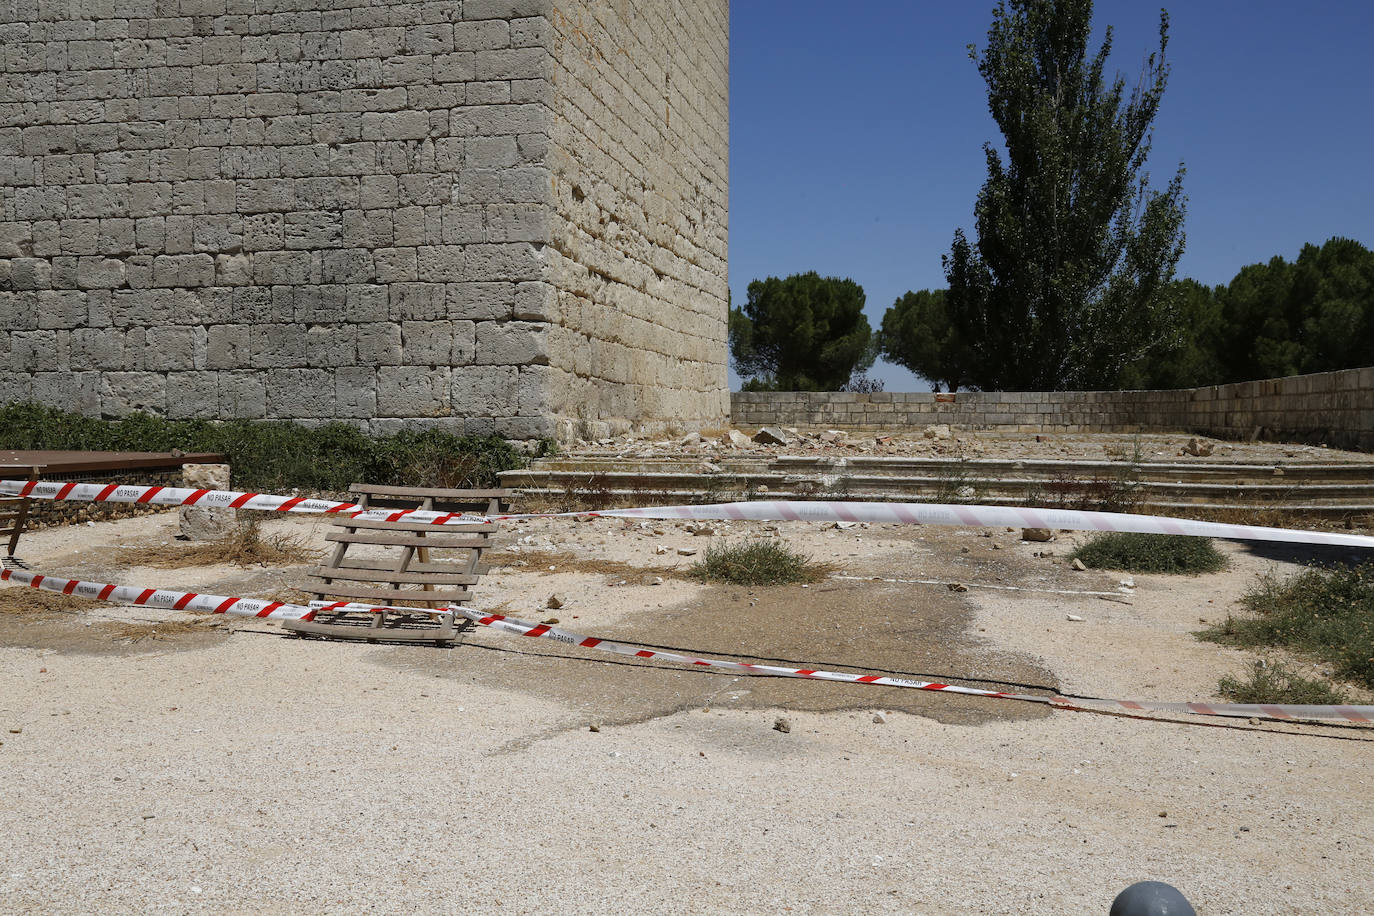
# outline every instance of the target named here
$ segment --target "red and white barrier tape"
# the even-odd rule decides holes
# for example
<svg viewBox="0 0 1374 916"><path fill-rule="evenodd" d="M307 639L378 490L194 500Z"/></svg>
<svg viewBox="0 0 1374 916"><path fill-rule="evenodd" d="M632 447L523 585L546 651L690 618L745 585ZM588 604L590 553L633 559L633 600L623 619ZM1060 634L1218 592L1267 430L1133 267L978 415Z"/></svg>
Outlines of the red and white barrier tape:
<svg viewBox="0 0 1374 916"><path fill-rule="evenodd" d="M0 495L56 500L132 503L160 506L193 506L344 515L374 521L409 521L439 525L476 523L518 519L586 516L655 519L787 521L831 521L971 527L1021 527L1087 531L1150 533L1374 549L1374 536L1230 524L1144 515L1002 506L816 501L756 501L694 506L649 507L580 512L518 514L487 516L419 510L363 509L352 503L254 493L179 488L0 480Z"/></svg>
<svg viewBox="0 0 1374 916"><path fill-rule="evenodd" d="M0 581L13 581L34 588L90 600L181 611L192 611L269 619L308 619L315 613L307 607L266 600L208 595L66 579L25 570L6 568L0 571Z"/></svg>
<svg viewBox="0 0 1374 916"><path fill-rule="evenodd" d="M773 676L922 690L1038 703L1069 710L1151 712L1232 717L1259 717L1281 720L1305 719L1330 720L1362 724L1374 723L1374 706L1342 706L1174 703L1141 701L1082 699L1012 693L874 674L858 674L776 666L696 657L588 637L545 624L534 624L460 607L435 612L412 608L391 608L346 602L314 602L308 607L266 600L218 596L66 579L26 570L2 569L0 580L89 600L168 609L270 619L313 619L318 613L339 611L459 614L483 626L522 637L551 639L564 644L638 658L732 671L749 676Z"/></svg>
<svg viewBox="0 0 1374 916"><path fill-rule="evenodd" d="M1260 717L1281 720L1304 719L1334 720L1362 724L1374 723L1374 706L1352 706L1176 703L1098 699L1072 699L1054 695L1048 696L1012 693L873 674L857 674L793 668L694 657L588 637L544 624L534 624L459 607L454 610L479 624L519 636L552 639L561 643L633 657L728 670L748 675L774 676L955 693L962 695L1033 702L1065 709L1099 711L1159 712L1245 718Z"/></svg>

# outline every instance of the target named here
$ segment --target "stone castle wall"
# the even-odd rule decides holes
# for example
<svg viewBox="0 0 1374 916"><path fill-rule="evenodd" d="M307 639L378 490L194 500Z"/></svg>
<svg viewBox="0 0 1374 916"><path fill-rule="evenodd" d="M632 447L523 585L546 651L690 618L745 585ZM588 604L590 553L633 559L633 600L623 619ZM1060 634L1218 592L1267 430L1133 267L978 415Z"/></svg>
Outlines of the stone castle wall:
<svg viewBox="0 0 1374 916"><path fill-rule="evenodd" d="M945 423L972 429L1012 428L1025 432L1155 432L1184 431L1239 440L1253 436L1324 443L1331 446L1374 450L1374 367L1276 379L1167 391L886 393L861 394L826 392L737 392L732 395L732 421L740 426L771 425L883 430L919 428L928 424Z"/></svg>
<svg viewBox="0 0 1374 916"><path fill-rule="evenodd" d="M33 400L101 416L144 410L172 417L342 419L380 431L419 423L525 439L554 433L580 418L605 422L724 415L725 0L668 2L669 18L633 21L648 37L591 65L571 23L615 22L624 43L631 4L604 0L563 11L561 0L454 0L420 3L325 0L8 0L0 9L0 401ZM612 167L621 148L647 147L646 113L624 103L644 81L650 55L675 76L712 61L704 90L684 74L682 95L710 97L694 136L664 132L658 137L683 147L671 174ZM617 248L568 240L600 215L568 212L570 185L581 187L635 234L633 244ZM712 225L695 236L660 231L704 212L688 188L713 201ZM664 275L647 284L633 264L656 266Z"/></svg>
<svg viewBox="0 0 1374 916"><path fill-rule="evenodd" d="M578 435L595 438L612 431L618 417L653 417L684 425L720 425L729 411L726 351L728 200L728 0L664 0L648 3L559 0L552 20L555 77L551 88L555 113L551 157L556 205L553 214L551 259L557 291L551 345L555 415L578 418Z"/></svg>

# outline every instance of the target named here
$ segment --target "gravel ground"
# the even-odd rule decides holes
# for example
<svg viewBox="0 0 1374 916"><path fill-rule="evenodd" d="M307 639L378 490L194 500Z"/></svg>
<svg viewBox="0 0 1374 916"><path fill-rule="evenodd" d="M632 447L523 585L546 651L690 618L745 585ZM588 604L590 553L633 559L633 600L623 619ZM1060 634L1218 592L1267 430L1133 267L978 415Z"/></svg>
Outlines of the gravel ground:
<svg viewBox="0 0 1374 916"><path fill-rule="evenodd" d="M1374 821L1371 730L1129 719L1040 709L1029 704L933 695L919 707L893 690L609 664L483 630L453 651L287 639L269 623L138 639L101 636L100 621L146 622L146 611L95 607L0 633L0 913L636 912L1104 913L1118 890L1145 878L1176 884L1202 913L1353 913L1374 908L1374 889L1363 879ZM1139 576L1126 604L1083 592L1118 592L1117 574L1073 571L1061 562L1069 543L1021 544L1014 534L929 529L721 526L715 537L779 536L850 575L960 582L967 593L936 585L844 581L833 590L707 588L670 576L709 540L667 523L662 532L608 522L535 522L513 527L511 562L483 580L478 605L543 619L551 590L571 596L560 625L593 634L707 650L743 645L801 662L836 661L1028 681L1094 695L1178 700L1211 698L1218 675L1242 669L1246 655L1194 640L1190 630L1223 616L1258 571L1292 564L1230 545L1231 570L1203 578ZM32 534L20 552L38 570L140 584L260 593L292 583L299 570L125 569L111 545L166 540L176 517L162 515ZM561 553L619 561L670 575L656 587L546 559ZM323 543L318 521L271 522Z"/></svg>

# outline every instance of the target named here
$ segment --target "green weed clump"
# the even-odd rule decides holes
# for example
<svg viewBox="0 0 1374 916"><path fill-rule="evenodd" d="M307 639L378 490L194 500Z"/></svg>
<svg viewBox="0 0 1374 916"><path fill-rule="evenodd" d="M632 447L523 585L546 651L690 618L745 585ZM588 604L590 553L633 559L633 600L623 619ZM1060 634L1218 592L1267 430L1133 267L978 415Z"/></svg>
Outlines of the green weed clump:
<svg viewBox="0 0 1374 916"><path fill-rule="evenodd" d="M1281 646L1307 653L1332 666L1337 676L1374 689L1374 562L1354 566L1341 565L1326 569L1313 567L1286 579L1267 576L1241 598L1241 604L1254 616L1240 617L1229 616L1223 624L1197 634L1203 639L1242 647Z"/></svg>
<svg viewBox="0 0 1374 916"><path fill-rule="evenodd" d="M709 547L701 560L692 567L689 573L693 578L706 582L720 582L750 586L813 583L823 580L831 569L826 565L812 562L807 556L792 550L783 543L775 540L756 540L738 544L723 543Z"/></svg>
<svg viewBox="0 0 1374 916"><path fill-rule="evenodd" d="M523 466L523 459L511 444L496 436L460 436L440 430L406 431L390 436L370 437L351 424L332 423L312 428L286 421L248 421L170 420L138 412L116 420L103 420L32 404L12 404L0 408L0 449L23 449L214 452L226 455L232 469L234 487L268 491L296 488L317 492L343 492L352 482L437 487L481 487L497 485L497 472Z"/></svg>
<svg viewBox="0 0 1374 916"><path fill-rule="evenodd" d="M1267 663L1256 659L1244 680L1225 676L1218 684L1219 694L1234 703L1250 704L1339 705L1349 701L1345 695L1325 682L1300 676L1281 663Z"/></svg>
<svg viewBox="0 0 1374 916"><path fill-rule="evenodd" d="M1216 548L1210 539L1187 536L1132 533L1111 533L1098 536L1073 552L1069 559L1077 559L1090 568L1149 573L1186 573L1195 574L1219 571L1227 565L1226 559Z"/></svg>

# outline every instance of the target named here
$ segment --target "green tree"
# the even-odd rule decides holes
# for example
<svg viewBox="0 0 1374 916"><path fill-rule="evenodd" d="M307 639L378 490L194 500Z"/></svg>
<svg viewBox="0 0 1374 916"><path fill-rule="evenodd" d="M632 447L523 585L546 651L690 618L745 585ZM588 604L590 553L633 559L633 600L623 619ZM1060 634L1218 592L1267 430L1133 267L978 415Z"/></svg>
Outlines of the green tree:
<svg viewBox="0 0 1374 916"><path fill-rule="evenodd" d="M1228 342L1220 351L1227 381L1242 381L1365 366L1374 363L1374 253L1353 239L1331 238L1321 246L1306 244L1293 264L1278 255L1265 264L1247 265L1218 295Z"/></svg>
<svg viewBox="0 0 1374 916"><path fill-rule="evenodd" d="M1180 321L1181 332L1174 348L1137 361L1124 371L1120 380L1121 387L1132 389L1162 389L1189 388L1222 383L1227 380L1220 356L1228 344L1221 304L1216 291L1192 279L1176 280L1173 285Z"/></svg>
<svg viewBox="0 0 1374 916"><path fill-rule="evenodd" d="M946 290L922 290L903 294L884 315L878 337L880 353L889 361L903 366L930 381L938 392L943 385L949 392L967 384L972 358L967 342L962 339L949 317Z"/></svg>
<svg viewBox="0 0 1374 916"><path fill-rule="evenodd" d="M1108 83L1103 75L1113 39L1110 27L1098 52L1088 59L1092 0L1005 0L997 5L981 58L969 47L987 86L990 111L1005 140L1006 160L989 144L985 146L988 175L975 206L977 241L972 245L959 229L944 263L949 284L948 305L954 327L971 351L970 385L985 389L1057 390L1114 386L1125 367L1171 341L1176 332L1175 295L1170 283L1183 248L1182 164L1164 192L1151 192L1142 171L1150 148L1150 129L1167 82L1168 14L1161 13L1158 51L1148 57L1138 86L1128 94L1120 74Z"/></svg>
<svg viewBox="0 0 1374 916"><path fill-rule="evenodd" d="M835 391L843 387L855 373L869 369L876 356L872 332L863 310L865 299L864 289L850 279L822 278L815 271L780 279L772 277L750 283L744 308L730 310L728 330L730 349L735 370L746 380L745 390Z"/></svg>
<svg viewBox="0 0 1374 916"><path fill-rule="evenodd" d="M1219 291L1224 323L1230 344L1221 351L1224 378L1227 382L1287 376L1298 373L1304 358L1294 332L1295 317L1287 312L1292 300L1293 266L1280 256L1274 256L1268 263L1247 265L1241 269L1228 285Z"/></svg>

